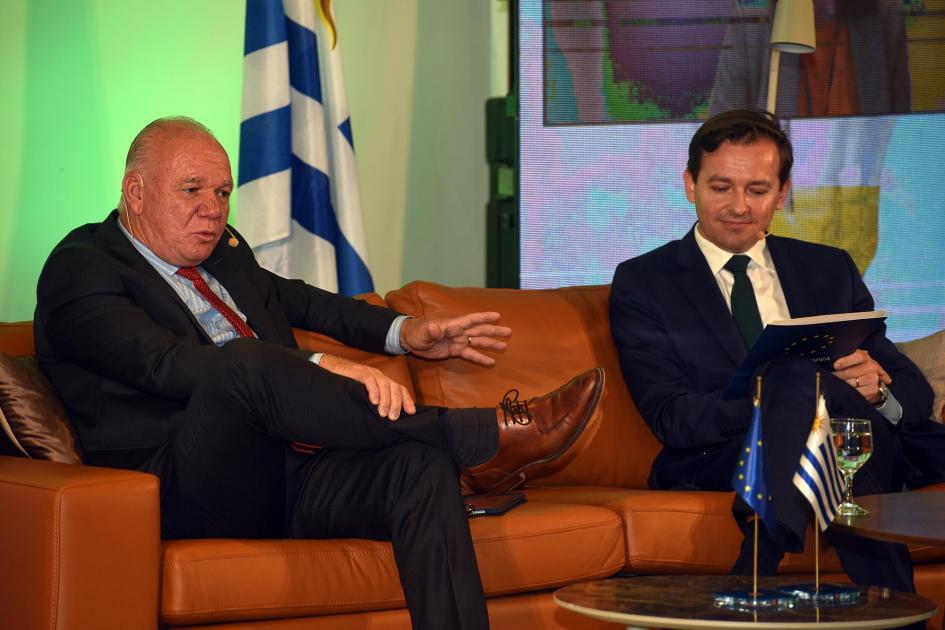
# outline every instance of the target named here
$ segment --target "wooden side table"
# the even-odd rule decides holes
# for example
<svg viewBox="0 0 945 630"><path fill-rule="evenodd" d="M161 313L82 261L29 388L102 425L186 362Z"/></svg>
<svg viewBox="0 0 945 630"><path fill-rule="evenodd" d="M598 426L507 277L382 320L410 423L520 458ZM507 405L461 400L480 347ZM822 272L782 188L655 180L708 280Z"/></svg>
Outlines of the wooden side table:
<svg viewBox="0 0 945 630"><path fill-rule="evenodd" d="M945 491L913 491L907 492L862 496L856 497L856 502L871 513L866 516L838 516L830 526L835 529L874 539L896 542L937 546L945 546Z"/></svg>

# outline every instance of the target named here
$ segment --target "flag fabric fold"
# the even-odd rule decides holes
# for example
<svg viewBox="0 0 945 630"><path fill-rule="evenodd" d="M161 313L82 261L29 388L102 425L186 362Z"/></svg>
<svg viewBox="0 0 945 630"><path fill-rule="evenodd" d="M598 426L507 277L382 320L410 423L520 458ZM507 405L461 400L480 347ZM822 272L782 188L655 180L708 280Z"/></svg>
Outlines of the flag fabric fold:
<svg viewBox="0 0 945 630"><path fill-rule="evenodd" d="M337 36L330 0L247 0L238 188L238 225L264 267L284 277L300 278L313 285L350 295L374 290L367 264L367 253L350 120L347 108Z"/></svg>
<svg viewBox="0 0 945 630"><path fill-rule="evenodd" d="M826 530L835 516L842 499L845 486L837 464L837 456L825 400L822 395L818 402L816 415L792 482L811 505L821 530Z"/></svg>
<svg viewBox="0 0 945 630"><path fill-rule="evenodd" d="M756 513L763 522L772 536L776 535L777 526L773 503L768 491L767 476L764 453L765 448L761 414L760 403L756 398L750 427L744 441L732 479L732 486L738 496L744 500Z"/></svg>

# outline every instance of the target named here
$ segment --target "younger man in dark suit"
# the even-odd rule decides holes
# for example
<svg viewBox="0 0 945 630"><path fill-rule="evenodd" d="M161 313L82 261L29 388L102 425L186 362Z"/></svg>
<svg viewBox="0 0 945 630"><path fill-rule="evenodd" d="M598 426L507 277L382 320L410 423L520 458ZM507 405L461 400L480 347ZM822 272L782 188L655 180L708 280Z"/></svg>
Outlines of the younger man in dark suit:
<svg viewBox="0 0 945 630"><path fill-rule="evenodd" d="M722 400L721 394L767 322L794 317L873 310L873 300L849 255L840 249L766 234L772 217L787 195L793 158L791 144L772 115L756 110L733 110L717 115L702 125L691 141L684 181L686 196L695 206L698 222L683 238L621 264L614 275L610 308L612 330L625 380L639 409L664 448L653 463L649 484L656 489L730 490L738 453L751 417L750 399ZM832 371L823 371L823 388L831 414L871 419L875 448L872 458L857 474L855 488L859 494L899 491L905 476L900 437L911 431L929 431L941 439L941 426L930 427L932 391L920 372L884 335L885 328L867 339L859 350L836 361ZM815 364L802 359L784 358L764 365L763 417L769 485L778 524L776 536L762 530L760 570L773 575L785 550L800 551L812 511L791 481L814 414ZM911 562L905 547L831 534L846 572L856 581L914 591ZM732 572L747 573L752 569L752 540L747 539ZM736 518L744 525L748 515L736 505Z"/></svg>
<svg viewBox="0 0 945 630"><path fill-rule="evenodd" d="M521 483L534 462L562 455L590 422L604 382L601 369L590 370L549 395L523 402L506 400L491 409L424 408L415 404L406 389L376 369L326 354L311 355L297 348L292 327L318 331L370 352L409 353L429 359L459 357L488 367L494 361L479 349L503 349L510 329L496 324L499 313L475 313L448 320L409 319L397 313L279 277L259 267L250 248L226 224L233 184L227 154L208 130L190 118L156 120L138 135L128 153L120 207L102 222L74 229L51 253L39 281L35 328L37 356L70 411L89 463L155 472L161 478L162 526L166 537L358 537L391 540L413 625L417 628L488 628L488 617L458 481L460 467L474 489L497 493Z"/></svg>

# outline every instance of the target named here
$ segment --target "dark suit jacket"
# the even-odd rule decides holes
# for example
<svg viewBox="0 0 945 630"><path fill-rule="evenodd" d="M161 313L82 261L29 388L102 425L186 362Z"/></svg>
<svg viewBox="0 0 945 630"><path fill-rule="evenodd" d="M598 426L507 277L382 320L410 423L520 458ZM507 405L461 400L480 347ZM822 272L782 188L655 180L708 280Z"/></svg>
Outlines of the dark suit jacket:
<svg viewBox="0 0 945 630"><path fill-rule="evenodd" d="M717 284L691 230L685 237L618 265L613 281L610 303L611 326L625 381L642 415L664 447L652 466L651 485L661 468L671 463L684 469L689 459L695 467L709 453L740 437L750 423L751 403L747 400L721 401L721 394L747 352ZM849 255L844 250L771 235L767 242L792 317L874 310L874 302ZM894 379L890 388L903 407L903 422L922 422L931 414L932 390L919 371L885 336L885 326L862 345Z"/></svg>
<svg viewBox="0 0 945 630"><path fill-rule="evenodd" d="M118 212L112 212L103 223L87 224L71 232L51 253L40 276L34 325L35 343L39 362L62 397L76 427L89 463L138 468L177 432L177 412L181 411L218 350L176 293L131 244L117 225ZM306 358L310 353L298 350L291 327L320 331L347 344L370 351L383 352L386 334L397 313L280 277L261 268L244 240L234 249L223 238L203 266L226 288L260 339Z"/></svg>

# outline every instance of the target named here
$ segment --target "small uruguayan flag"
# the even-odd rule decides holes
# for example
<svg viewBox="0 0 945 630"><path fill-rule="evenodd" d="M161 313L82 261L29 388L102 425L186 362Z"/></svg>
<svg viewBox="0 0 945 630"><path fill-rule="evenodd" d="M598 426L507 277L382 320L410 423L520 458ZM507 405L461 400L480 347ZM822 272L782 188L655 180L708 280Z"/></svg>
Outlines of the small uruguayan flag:
<svg viewBox="0 0 945 630"><path fill-rule="evenodd" d="M838 468L837 457L830 424L830 419L827 412L825 399L821 396L818 403L816 416L792 482L810 503L821 529L826 530L836 514L844 492L844 484Z"/></svg>
<svg viewBox="0 0 945 630"><path fill-rule="evenodd" d="M350 121L347 110L336 31L330 0L247 0L238 192L238 225L264 267L285 277L300 278L313 285L351 295L374 290L367 264L366 246Z"/></svg>

